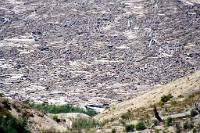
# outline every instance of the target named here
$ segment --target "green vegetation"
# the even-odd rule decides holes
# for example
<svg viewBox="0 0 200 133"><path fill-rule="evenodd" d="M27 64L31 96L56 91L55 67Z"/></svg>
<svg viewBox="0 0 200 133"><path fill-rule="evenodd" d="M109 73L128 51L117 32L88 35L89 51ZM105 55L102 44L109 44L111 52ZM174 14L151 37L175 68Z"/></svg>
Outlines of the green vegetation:
<svg viewBox="0 0 200 133"><path fill-rule="evenodd" d="M3 97L5 95L2 93L0 93L0 97Z"/></svg>
<svg viewBox="0 0 200 133"><path fill-rule="evenodd" d="M158 125L158 121L157 120L153 120L154 126L157 126Z"/></svg>
<svg viewBox="0 0 200 133"><path fill-rule="evenodd" d="M21 118L18 119L13 116L9 113L8 113L4 115L0 115L0 132L3 133L31 133L27 130L26 126L27 126L26 120Z"/></svg>
<svg viewBox="0 0 200 133"><path fill-rule="evenodd" d="M148 114L147 114L143 117L146 119L150 119L150 115Z"/></svg>
<svg viewBox="0 0 200 133"><path fill-rule="evenodd" d="M127 123L123 120L120 120L120 122L123 126L124 125Z"/></svg>
<svg viewBox="0 0 200 133"><path fill-rule="evenodd" d="M176 105L177 103L178 102L173 100L169 103L171 103L171 105Z"/></svg>
<svg viewBox="0 0 200 133"><path fill-rule="evenodd" d="M191 122L190 124L187 120L183 125L183 126L185 130L189 129L193 129L194 127L194 123Z"/></svg>
<svg viewBox="0 0 200 133"><path fill-rule="evenodd" d="M193 117L197 115L198 113L194 110L193 109L190 111L190 115Z"/></svg>
<svg viewBox="0 0 200 133"><path fill-rule="evenodd" d="M193 130L193 133L196 133L197 131L195 127Z"/></svg>
<svg viewBox="0 0 200 133"><path fill-rule="evenodd" d="M124 119L129 119L127 120L132 119L133 119L133 115L129 109L128 112L121 115L121 118Z"/></svg>
<svg viewBox="0 0 200 133"><path fill-rule="evenodd" d="M111 133L116 133L116 129L112 129Z"/></svg>
<svg viewBox="0 0 200 133"><path fill-rule="evenodd" d="M140 122L137 124L136 125L136 130L138 130L138 131L146 129L145 124L144 126L144 122L140 121L142 122Z"/></svg>
<svg viewBox="0 0 200 133"><path fill-rule="evenodd" d="M127 132L135 131L134 130L134 125L126 125L125 128Z"/></svg>
<svg viewBox="0 0 200 133"><path fill-rule="evenodd" d="M99 124L93 120L79 119L77 119L73 122L72 127L72 128L76 130L87 129L93 128L97 125Z"/></svg>
<svg viewBox="0 0 200 133"><path fill-rule="evenodd" d="M164 104L164 102L161 101L157 104L160 105L162 108Z"/></svg>
<svg viewBox="0 0 200 133"><path fill-rule="evenodd" d="M57 117L59 116L54 115L56 116L53 116L53 120L57 121L55 122L60 122L61 120Z"/></svg>
<svg viewBox="0 0 200 133"><path fill-rule="evenodd" d="M165 95L161 97L161 102L165 102L164 103L170 100L173 96L170 94L166 95Z"/></svg>
<svg viewBox="0 0 200 133"><path fill-rule="evenodd" d="M163 107L159 107L157 103L150 105L146 107L142 107L134 109L129 110L126 112L118 116L119 119L115 119L113 123L110 119L105 125L102 126L103 129L111 129L112 131L113 126L122 126L126 128L124 129L119 128L116 132L131 132L130 129L133 129L135 131L137 130L141 132L148 127L152 128L153 132L157 133L161 132L165 132L166 133L170 132L173 127L173 132L177 133L188 132L200 132L200 125L197 125L196 119L198 119L197 117L193 118L191 116L196 116L198 112L196 111L194 107L194 103L198 103L200 99L200 95L199 93L195 93L186 97L180 96L178 97L182 99L174 98L172 98L171 94L165 95L164 94L162 99L161 97L159 98L163 100L158 101L163 104ZM160 123L158 120L151 119L155 117L154 108L155 107L157 107L157 111L163 116L168 117L167 119L163 119ZM192 115L188 116L188 115L178 117L178 116L174 118L170 117L171 115L185 112L191 109L192 108L194 109L190 111L190 114ZM133 117L136 122L137 119L138 123L131 127L130 126L132 123ZM162 130L161 128L157 129L157 125L158 126L162 127ZM184 99L188 99L189 100L184 100Z"/></svg>
<svg viewBox="0 0 200 133"><path fill-rule="evenodd" d="M181 133L180 123L176 123L175 128L176 126L176 133Z"/></svg>
<svg viewBox="0 0 200 133"><path fill-rule="evenodd" d="M105 109L109 109L111 107L107 106L106 105Z"/></svg>
<svg viewBox="0 0 200 133"><path fill-rule="evenodd" d="M11 109L10 106L8 99L3 99L2 104L4 104L4 107L8 109Z"/></svg>
<svg viewBox="0 0 200 133"><path fill-rule="evenodd" d="M167 127L168 126L172 126L173 120L171 117L168 117L166 120Z"/></svg>
<svg viewBox="0 0 200 133"><path fill-rule="evenodd" d="M17 118L12 115L9 111L10 107L10 103L9 103L8 99L0 99L0 100L2 104L0 104L0 133L30 133L27 128L27 124L26 119L20 118L17 119Z"/></svg>
<svg viewBox="0 0 200 133"><path fill-rule="evenodd" d="M86 110L86 111L83 109L79 107L76 107L72 105L64 105L60 106L52 105L45 104L45 105L40 104L28 103L32 108L39 110L46 111L46 112L55 114L60 113L70 113L74 112L78 113L82 113L86 114L90 116L93 116L97 114L97 112L93 110Z"/></svg>

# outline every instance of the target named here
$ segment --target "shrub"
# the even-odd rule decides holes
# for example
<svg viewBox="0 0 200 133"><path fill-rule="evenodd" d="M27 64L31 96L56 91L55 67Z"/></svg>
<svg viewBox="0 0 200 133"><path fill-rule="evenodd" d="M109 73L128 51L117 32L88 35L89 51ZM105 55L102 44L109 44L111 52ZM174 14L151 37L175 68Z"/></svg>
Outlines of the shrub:
<svg viewBox="0 0 200 133"><path fill-rule="evenodd" d="M177 101L172 100L171 103L171 105L176 105L177 103Z"/></svg>
<svg viewBox="0 0 200 133"><path fill-rule="evenodd" d="M184 96L180 95L179 94L178 98L184 98Z"/></svg>
<svg viewBox="0 0 200 133"><path fill-rule="evenodd" d="M116 129L112 129L111 133L116 133Z"/></svg>
<svg viewBox="0 0 200 133"><path fill-rule="evenodd" d="M195 127L193 130L193 133L196 133L197 131Z"/></svg>
<svg viewBox="0 0 200 133"><path fill-rule="evenodd" d="M162 107L164 104L165 103L161 101L157 104L160 105Z"/></svg>
<svg viewBox="0 0 200 133"><path fill-rule="evenodd" d="M181 133L180 123L176 123L175 128L176 126L176 133Z"/></svg>
<svg viewBox="0 0 200 133"><path fill-rule="evenodd" d="M187 121L183 124L184 129L188 129L189 127L189 125Z"/></svg>
<svg viewBox="0 0 200 133"><path fill-rule="evenodd" d="M126 125L125 128L127 132L134 131L134 125Z"/></svg>
<svg viewBox="0 0 200 133"><path fill-rule="evenodd" d="M27 130L27 123L25 119L19 118L18 119L13 116L8 112L6 112L8 113L4 116L0 114L0 132L3 133L29 133L31 132Z"/></svg>
<svg viewBox="0 0 200 133"><path fill-rule="evenodd" d="M167 126L171 126L173 121L174 120L170 117L169 116L166 120Z"/></svg>
<svg viewBox="0 0 200 133"><path fill-rule="evenodd" d="M115 121L116 119L115 118L111 118L110 121L111 122Z"/></svg>
<svg viewBox="0 0 200 133"><path fill-rule="evenodd" d="M72 125L72 129L79 130L84 129L88 129L93 128L97 125L99 124L93 120L80 119L76 119L73 123Z"/></svg>
<svg viewBox="0 0 200 133"><path fill-rule="evenodd" d="M28 118L29 114L29 113L25 111L26 112L22 112L22 117L24 118Z"/></svg>
<svg viewBox="0 0 200 133"><path fill-rule="evenodd" d="M194 127L194 123L190 122L192 123L188 123L188 121L186 121L183 125L183 126L185 130L189 129L193 129Z"/></svg>
<svg viewBox="0 0 200 133"><path fill-rule="evenodd" d="M193 117L197 115L198 113L194 110L193 109L190 111L190 115Z"/></svg>
<svg viewBox="0 0 200 133"><path fill-rule="evenodd" d="M2 93L0 93L0 97L3 97L5 95ZM1 128L0 127L0 129L1 129Z"/></svg>
<svg viewBox="0 0 200 133"><path fill-rule="evenodd" d="M157 126L158 125L158 121L157 120L153 120L154 126Z"/></svg>
<svg viewBox="0 0 200 133"><path fill-rule="evenodd" d="M170 100L173 96L170 94L166 95L165 95L161 97L161 102L166 102Z"/></svg>
<svg viewBox="0 0 200 133"><path fill-rule="evenodd" d="M106 105L105 109L109 109L111 107L107 106Z"/></svg>
<svg viewBox="0 0 200 133"><path fill-rule="evenodd" d="M10 109L11 109L9 102L9 100L7 99L5 99L1 102L4 104L5 108Z"/></svg>
<svg viewBox="0 0 200 133"><path fill-rule="evenodd" d="M120 123L124 125L126 124L124 120L120 120Z"/></svg>
<svg viewBox="0 0 200 133"><path fill-rule="evenodd" d="M156 133L160 133L160 130L159 129L155 129L154 132Z"/></svg>
<svg viewBox="0 0 200 133"><path fill-rule="evenodd" d="M128 112L121 115L121 118L124 119L133 119L133 115L129 110Z"/></svg>
<svg viewBox="0 0 200 133"><path fill-rule="evenodd" d="M150 115L148 114L146 114L145 117L146 119L150 119Z"/></svg>
<svg viewBox="0 0 200 133"><path fill-rule="evenodd" d="M57 121L55 122L60 122L61 120L57 117L59 116L54 115L56 116L53 116L53 120Z"/></svg>
<svg viewBox="0 0 200 133"><path fill-rule="evenodd" d="M70 112L82 113L86 114L90 116L93 116L97 114L98 113L94 110L90 109L91 110L86 110L86 111L83 109L79 107L76 107L72 105L68 105L70 104L66 105L59 106L44 104L46 105L40 104L29 103L25 102L28 104L33 108L39 110L54 114L61 113L72 113Z"/></svg>
<svg viewBox="0 0 200 133"><path fill-rule="evenodd" d="M137 124L136 125L136 130L138 130L138 131L146 129L146 128L143 122L142 121Z"/></svg>
<svg viewBox="0 0 200 133"><path fill-rule="evenodd" d="M194 123L192 121L189 125L189 129L193 129L194 127Z"/></svg>
<svg viewBox="0 0 200 133"><path fill-rule="evenodd" d="M90 116L93 116L97 114L98 113L94 110L90 109L86 111L83 110L82 114L83 113L84 113Z"/></svg>

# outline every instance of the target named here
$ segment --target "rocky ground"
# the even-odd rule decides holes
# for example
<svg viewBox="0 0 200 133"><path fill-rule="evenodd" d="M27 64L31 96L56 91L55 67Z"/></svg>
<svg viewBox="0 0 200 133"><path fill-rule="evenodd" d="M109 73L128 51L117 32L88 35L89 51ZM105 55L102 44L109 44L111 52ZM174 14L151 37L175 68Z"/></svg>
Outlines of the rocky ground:
<svg viewBox="0 0 200 133"><path fill-rule="evenodd" d="M57 104L71 103L80 105L95 104L100 105L104 104L117 103L151 89L198 70L200 65L200 57L199 53L200 49L199 39L200 31L200 6L197 1L191 1L167 0L163 1L157 0L146 1L140 0L55 0L0 0L0 90L8 97L21 100L32 100L36 102L45 102Z"/></svg>

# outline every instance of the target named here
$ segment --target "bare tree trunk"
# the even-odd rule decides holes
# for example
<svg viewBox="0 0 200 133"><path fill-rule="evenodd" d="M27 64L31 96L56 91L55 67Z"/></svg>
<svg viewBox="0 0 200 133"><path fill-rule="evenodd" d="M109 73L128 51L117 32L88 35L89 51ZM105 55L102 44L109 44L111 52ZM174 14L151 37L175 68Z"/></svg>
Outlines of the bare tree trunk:
<svg viewBox="0 0 200 133"><path fill-rule="evenodd" d="M161 122L162 121L161 117L160 117L158 112L157 111L156 107L154 107L154 113L156 118Z"/></svg>

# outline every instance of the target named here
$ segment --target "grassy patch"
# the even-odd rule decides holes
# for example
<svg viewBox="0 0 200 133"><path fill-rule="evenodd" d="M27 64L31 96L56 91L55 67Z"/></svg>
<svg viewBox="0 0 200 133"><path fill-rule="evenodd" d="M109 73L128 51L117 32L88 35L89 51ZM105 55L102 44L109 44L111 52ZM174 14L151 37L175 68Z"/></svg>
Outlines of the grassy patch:
<svg viewBox="0 0 200 133"><path fill-rule="evenodd" d="M88 129L93 128L97 125L100 125L98 123L93 120L79 119L77 119L73 122L72 127L74 130Z"/></svg>
<svg viewBox="0 0 200 133"><path fill-rule="evenodd" d="M128 112L121 115L121 118L124 119L129 119L127 120L132 119L133 119L133 115L129 110Z"/></svg>
<svg viewBox="0 0 200 133"><path fill-rule="evenodd" d="M60 106L52 105L45 104L45 105L40 104L28 103L32 108L39 110L45 111L49 113L55 114L60 113L73 113L71 112L81 113L88 114L86 115L93 116L97 114L98 113L94 110L85 110L79 107L76 107L72 105L64 105Z"/></svg>
<svg viewBox="0 0 200 133"><path fill-rule="evenodd" d="M173 100L169 103L171 103L171 105L176 105L177 103L178 102Z"/></svg>

